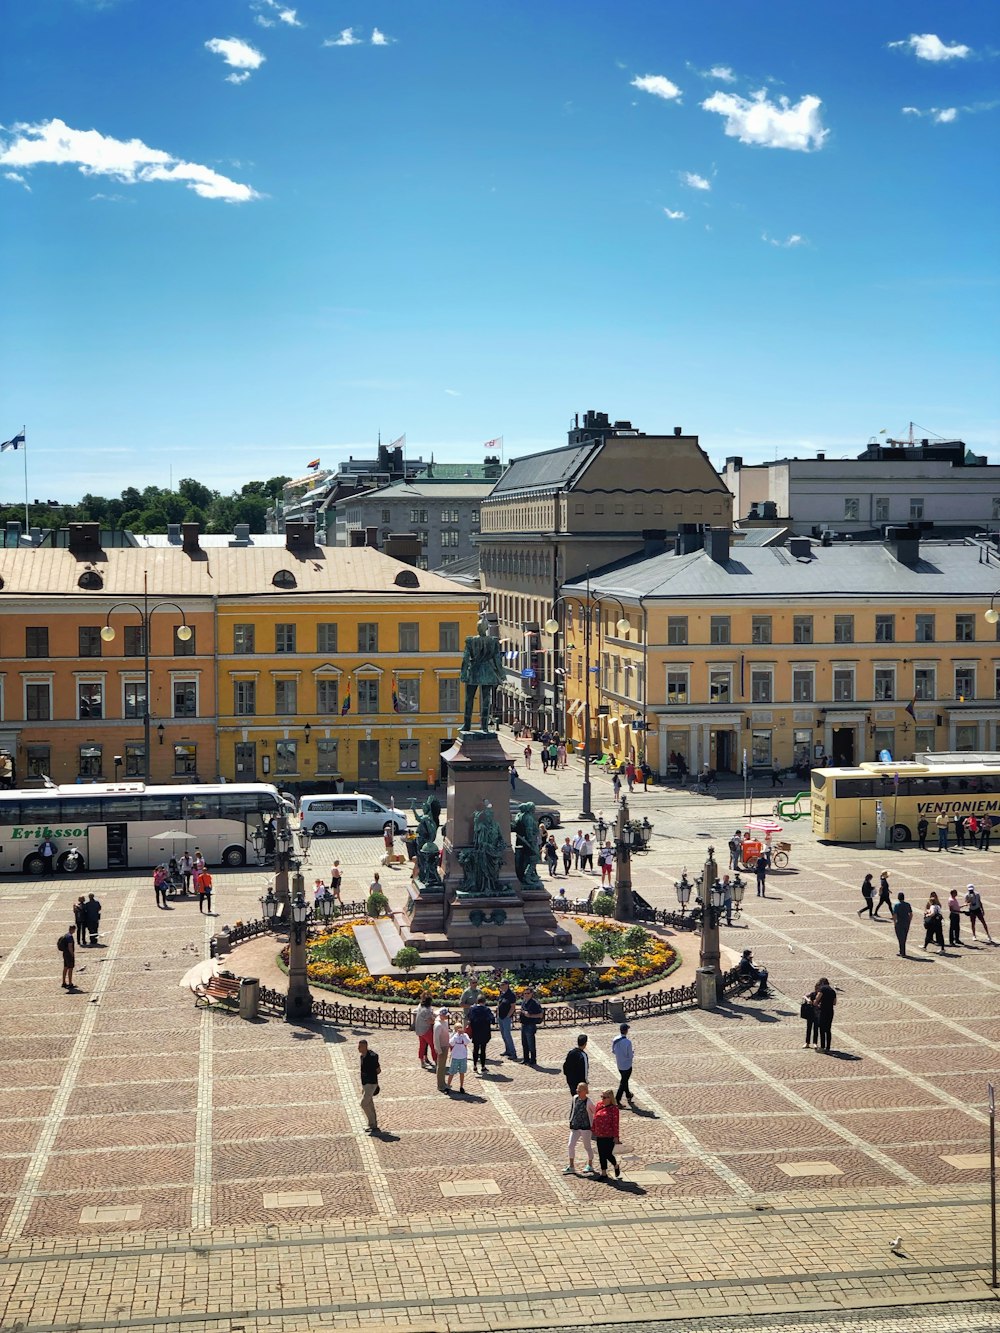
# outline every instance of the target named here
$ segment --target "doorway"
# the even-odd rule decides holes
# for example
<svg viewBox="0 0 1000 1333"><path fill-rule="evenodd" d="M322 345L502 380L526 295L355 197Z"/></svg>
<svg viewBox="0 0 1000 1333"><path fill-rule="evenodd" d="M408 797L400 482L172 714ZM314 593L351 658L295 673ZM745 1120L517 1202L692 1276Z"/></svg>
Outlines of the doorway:
<svg viewBox="0 0 1000 1333"><path fill-rule="evenodd" d="M361 740L358 745L358 782L378 783L380 774L379 753L380 742L376 740Z"/></svg>
<svg viewBox="0 0 1000 1333"><path fill-rule="evenodd" d="M128 864L128 847L127 824L123 823L106 825L107 868L111 869L116 868L126 868Z"/></svg>
<svg viewBox="0 0 1000 1333"><path fill-rule="evenodd" d="M718 731L712 733L714 741L715 769L719 772L733 772L734 743L734 734L730 731Z"/></svg>
<svg viewBox="0 0 1000 1333"><path fill-rule="evenodd" d="M840 727L832 730L832 762L834 767L851 767L855 765L855 729L851 727Z"/></svg>

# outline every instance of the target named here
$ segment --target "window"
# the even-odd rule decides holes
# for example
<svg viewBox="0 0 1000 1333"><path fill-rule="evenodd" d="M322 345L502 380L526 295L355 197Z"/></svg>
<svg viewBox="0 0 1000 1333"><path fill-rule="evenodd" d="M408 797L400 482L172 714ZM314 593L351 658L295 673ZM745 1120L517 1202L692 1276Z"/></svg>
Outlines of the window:
<svg viewBox="0 0 1000 1333"><path fill-rule="evenodd" d="M180 717L197 716L197 682L193 680L173 680L173 714L175 718Z"/></svg>
<svg viewBox="0 0 1000 1333"><path fill-rule="evenodd" d="M336 653L338 649L338 627L336 623L326 622L317 624L317 653Z"/></svg>
<svg viewBox="0 0 1000 1333"><path fill-rule="evenodd" d="M236 742L234 749L235 775L238 780L252 781L256 780L256 742Z"/></svg>
<svg viewBox="0 0 1000 1333"><path fill-rule="evenodd" d="M136 682L126 681L123 685L123 713L125 718L141 718L145 715L146 707L146 689L144 681Z"/></svg>
<svg viewBox="0 0 1000 1333"><path fill-rule="evenodd" d="M924 499L921 497L910 498L909 507L909 517L911 521L918 521L923 519L924 515Z"/></svg>
<svg viewBox="0 0 1000 1333"><path fill-rule="evenodd" d="M49 777L51 770L51 756L50 747L46 745L27 745L26 750L27 777L39 779L44 776Z"/></svg>
<svg viewBox="0 0 1000 1333"><path fill-rule="evenodd" d="M751 762L755 769L767 769L771 767L772 759L772 734L770 730L753 730L751 734L752 739L751 752Z"/></svg>
<svg viewBox="0 0 1000 1333"><path fill-rule="evenodd" d="M915 634L915 642L935 642L935 614L919 613L916 615Z"/></svg>
<svg viewBox="0 0 1000 1333"><path fill-rule="evenodd" d="M439 651L446 652L455 652L459 650L459 622L440 622L439 627Z"/></svg>
<svg viewBox="0 0 1000 1333"><path fill-rule="evenodd" d="M296 649L296 627L294 623L280 623L275 626L275 653L294 653Z"/></svg>
<svg viewBox="0 0 1000 1333"><path fill-rule="evenodd" d="M124 747L125 777L144 777L146 768L146 755L144 742L126 742Z"/></svg>
<svg viewBox="0 0 1000 1333"><path fill-rule="evenodd" d="M440 713L458 713L460 709L460 681L456 678L445 678L438 681L438 708Z"/></svg>
<svg viewBox="0 0 1000 1333"><path fill-rule="evenodd" d="M28 682L25 687L25 716L28 721L51 720L51 684L47 682Z"/></svg>
<svg viewBox="0 0 1000 1333"><path fill-rule="evenodd" d="M104 716L103 701L103 684L99 682L80 682L78 686L78 708L77 715L79 719L92 718L100 718Z"/></svg>
<svg viewBox="0 0 1000 1333"><path fill-rule="evenodd" d="M428 520L428 511L424 509L411 508L409 512L409 522L412 524L425 524Z"/></svg>
<svg viewBox="0 0 1000 1333"><path fill-rule="evenodd" d="M100 626L80 626L78 630L79 642L79 657L101 658L102 653L102 641L100 637Z"/></svg>
<svg viewBox="0 0 1000 1333"><path fill-rule="evenodd" d="M895 667L888 666L874 668L874 700L879 701L889 701L895 699Z"/></svg>
<svg viewBox="0 0 1000 1333"><path fill-rule="evenodd" d="M275 742L276 764L276 774L292 774L298 772L297 757L297 742L293 740L280 740Z"/></svg>
<svg viewBox="0 0 1000 1333"><path fill-rule="evenodd" d="M28 626L25 630L25 657L30 658L47 658L49 654L49 645L48 626Z"/></svg>
<svg viewBox="0 0 1000 1333"><path fill-rule="evenodd" d="M793 695L793 701L797 703L814 702L814 672L812 668L795 668L792 673Z"/></svg>
<svg viewBox="0 0 1000 1333"><path fill-rule="evenodd" d="M420 741L413 739L399 739L399 771L418 771L420 766Z"/></svg>
<svg viewBox="0 0 1000 1333"><path fill-rule="evenodd" d="M441 532L440 537L440 543L443 548L457 548L460 543L460 534L458 529L448 529Z"/></svg>
<svg viewBox="0 0 1000 1333"><path fill-rule="evenodd" d="M732 675L729 669L712 669L709 677L710 689L710 702L719 704L731 702L732 683Z"/></svg>
<svg viewBox="0 0 1000 1333"><path fill-rule="evenodd" d="M480 522L480 510L473 510L471 516L471 522L473 526L478 526ZM579 509L578 512L582 512Z"/></svg>
<svg viewBox="0 0 1000 1333"><path fill-rule="evenodd" d="M720 645L729 644L731 640L731 625L729 616L712 616L710 624L710 643Z"/></svg>
<svg viewBox="0 0 1000 1333"><path fill-rule="evenodd" d="M102 745L86 744L79 747L79 777L90 779L99 779L102 775Z"/></svg>
<svg viewBox="0 0 1000 1333"><path fill-rule="evenodd" d="M895 617L891 614L884 614L875 616L875 642L895 642Z"/></svg>
<svg viewBox="0 0 1000 1333"><path fill-rule="evenodd" d="M396 690L399 712L414 713L419 711L419 690L420 682L418 678L407 678L405 679L397 679Z"/></svg>
<svg viewBox="0 0 1000 1333"><path fill-rule="evenodd" d="M894 734L894 728L876 728L872 734L872 749L875 756L879 755L884 751L888 751L890 755L895 755Z"/></svg>
<svg viewBox="0 0 1000 1333"><path fill-rule="evenodd" d="M936 698L936 669L932 667L917 667L914 672L914 695L917 700L932 700Z"/></svg>
<svg viewBox="0 0 1000 1333"><path fill-rule="evenodd" d="M686 645L688 641L688 618L684 616L669 616L667 627L667 642L671 645Z"/></svg>
<svg viewBox="0 0 1000 1333"><path fill-rule="evenodd" d="M234 685L234 715L251 716L256 715L256 680L235 680Z"/></svg>
<svg viewBox="0 0 1000 1333"><path fill-rule="evenodd" d="M769 645L772 641L772 624L770 615L754 615L752 618L751 639L752 644Z"/></svg>
<svg viewBox="0 0 1000 1333"><path fill-rule="evenodd" d="M834 615L834 643L847 644L854 642L854 615Z"/></svg>
<svg viewBox="0 0 1000 1333"><path fill-rule="evenodd" d="M688 672L683 670L667 670L667 704L688 704Z"/></svg>
<svg viewBox="0 0 1000 1333"><path fill-rule="evenodd" d="M297 711L297 681L290 679L275 679L275 715L294 715Z"/></svg>
<svg viewBox="0 0 1000 1333"><path fill-rule="evenodd" d="M317 773L322 774L334 774L339 772L338 748L339 744L338 740L325 739L317 741Z"/></svg>
<svg viewBox="0 0 1000 1333"><path fill-rule="evenodd" d="M975 618L974 614L957 614L956 619L955 639L959 642L971 642L975 640Z"/></svg>
<svg viewBox="0 0 1000 1333"><path fill-rule="evenodd" d="M874 506L874 521L878 523L888 522L889 518L889 497L875 497Z"/></svg>
<svg viewBox="0 0 1000 1333"><path fill-rule="evenodd" d="M384 524L390 524L392 521L392 509L383 508L381 511L381 522Z"/></svg>
<svg viewBox="0 0 1000 1333"><path fill-rule="evenodd" d="M178 631L181 627L177 625L174 629L173 641L173 651L175 656L196 655L196 631L194 627L190 625L186 627L190 630L190 637L185 639L179 638Z"/></svg>
<svg viewBox="0 0 1000 1333"><path fill-rule="evenodd" d="M845 497L844 502L844 521L859 522L860 514L860 499L856 497Z"/></svg>
<svg viewBox="0 0 1000 1333"><path fill-rule="evenodd" d="M450 523L454 524L459 522L459 512L457 508L447 508L441 510L441 522L446 524Z"/></svg>
<svg viewBox="0 0 1000 1333"><path fill-rule="evenodd" d="M813 644L813 617L809 615L796 615L793 619L793 642L799 644Z"/></svg>
<svg viewBox="0 0 1000 1333"><path fill-rule="evenodd" d="M145 637L142 625L126 625L124 631L124 646L123 651L125 656L134 657L140 657L144 655L144 650Z"/></svg>
<svg viewBox="0 0 1000 1333"><path fill-rule="evenodd" d="M957 702L965 702L975 698L975 684L976 670L974 666L961 666L955 668L955 694Z"/></svg>
<svg viewBox="0 0 1000 1333"><path fill-rule="evenodd" d="M415 622L401 622L398 627L399 634L398 643L400 652L414 653L419 651L419 624Z"/></svg>
<svg viewBox="0 0 1000 1333"><path fill-rule="evenodd" d="M379 680L375 678L360 678L358 682L358 712L365 714L377 714L379 710Z"/></svg>
<svg viewBox="0 0 1000 1333"><path fill-rule="evenodd" d="M234 638L233 649L235 654L253 654L255 650L255 626L251 624L235 624L234 629Z"/></svg>
<svg viewBox="0 0 1000 1333"><path fill-rule="evenodd" d="M833 696L835 703L854 702L854 668L836 668L833 672Z"/></svg>
<svg viewBox="0 0 1000 1333"><path fill-rule="evenodd" d="M751 702L756 703L771 703L773 699L773 678L771 668L752 668L750 677L751 689Z"/></svg>
<svg viewBox="0 0 1000 1333"><path fill-rule="evenodd" d="M961 724L956 727L956 751L972 752L979 748L978 724Z"/></svg>
<svg viewBox="0 0 1000 1333"><path fill-rule="evenodd" d="M319 678L316 683L316 711L320 714L336 715L339 710L339 680L331 678Z"/></svg>
<svg viewBox="0 0 1000 1333"><path fill-rule="evenodd" d="M364 622L358 624L358 653L372 653L378 651L378 625L374 623Z"/></svg>
<svg viewBox="0 0 1000 1333"><path fill-rule="evenodd" d="M174 744L174 774L179 776L192 775L197 772L197 745L188 742Z"/></svg>

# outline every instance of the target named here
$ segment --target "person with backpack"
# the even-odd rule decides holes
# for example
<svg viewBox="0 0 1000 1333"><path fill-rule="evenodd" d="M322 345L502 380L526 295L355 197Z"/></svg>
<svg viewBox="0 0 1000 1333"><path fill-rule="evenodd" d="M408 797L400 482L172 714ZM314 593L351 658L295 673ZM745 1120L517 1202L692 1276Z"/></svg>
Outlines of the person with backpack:
<svg viewBox="0 0 1000 1333"><path fill-rule="evenodd" d="M982 926L990 943L994 944L984 915L981 896L972 884L969 884L965 897L965 903L968 910L973 938L976 939L976 925L978 921Z"/></svg>
<svg viewBox="0 0 1000 1333"><path fill-rule="evenodd" d="M74 990L73 977L73 972L75 964L75 926L70 926L65 934L59 937L57 941L57 949L62 956L62 988L69 990Z"/></svg>

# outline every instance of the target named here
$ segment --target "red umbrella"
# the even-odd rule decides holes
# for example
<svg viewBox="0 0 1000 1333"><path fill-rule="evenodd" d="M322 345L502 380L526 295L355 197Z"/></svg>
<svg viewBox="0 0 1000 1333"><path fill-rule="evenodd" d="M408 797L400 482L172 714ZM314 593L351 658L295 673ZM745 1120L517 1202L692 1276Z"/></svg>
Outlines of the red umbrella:
<svg viewBox="0 0 1000 1333"><path fill-rule="evenodd" d="M750 820L748 827L750 830L762 833L779 833L783 831L783 826L778 820L768 818Z"/></svg>

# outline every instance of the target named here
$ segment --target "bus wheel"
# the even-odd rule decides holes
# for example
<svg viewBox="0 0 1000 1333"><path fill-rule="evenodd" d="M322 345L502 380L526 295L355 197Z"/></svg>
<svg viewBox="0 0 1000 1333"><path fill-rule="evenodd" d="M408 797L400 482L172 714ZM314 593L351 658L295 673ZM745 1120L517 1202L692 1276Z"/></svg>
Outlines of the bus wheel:
<svg viewBox="0 0 1000 1333"><path fill-rule="evenodd" d="M39 876L43 874L45 870L45 860L38 854L28 855L23 864L23 869L25 874Z"/></svg>
<svg viewBox="0 0 1000 1333"><path fill-rule="evenodd" d="M910 830L907 826L899 824L892 825L891 838L894 843L901 843L911 841L911 834Z"/></svg>
<svg viewBox="0 0 1000 1333"><path fill-rule="evenodd" d="M83 873L85 869L85 864L82 855L78 854L74 855L68 851L59 858L57 864L58 868L64 873L71 874Z"/></svg>
<svg viewBox="0 0 1000 1333"><path fill-rule="evenodd" d="M245 864L246 858L244 849L234 845L226 848L221 857L223 865L230 867L239 867Z"/></svg>

